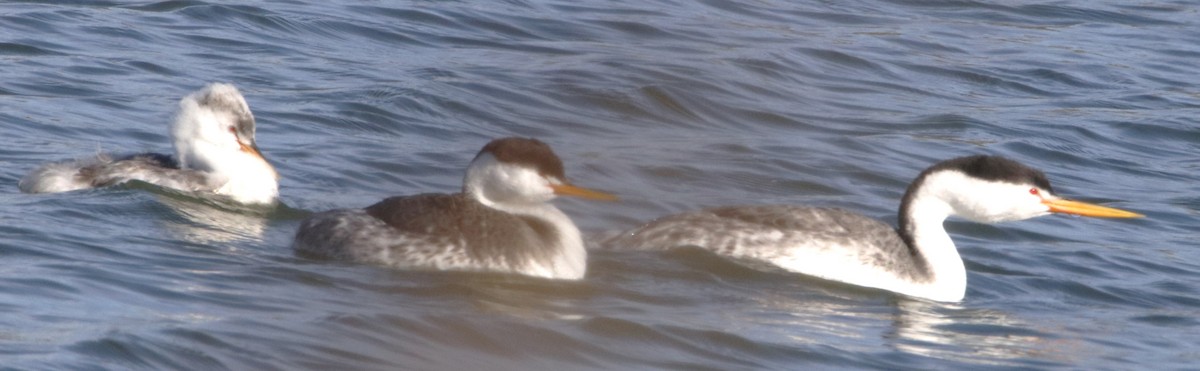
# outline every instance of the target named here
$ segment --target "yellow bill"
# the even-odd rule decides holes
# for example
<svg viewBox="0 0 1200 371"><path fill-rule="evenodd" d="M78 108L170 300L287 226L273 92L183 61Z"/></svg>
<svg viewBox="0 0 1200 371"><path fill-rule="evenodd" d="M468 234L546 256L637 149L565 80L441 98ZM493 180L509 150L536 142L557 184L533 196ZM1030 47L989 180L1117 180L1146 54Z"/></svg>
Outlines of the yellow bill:
<svg viewBox="0 0 1200 371"><path fill-rule="evenodd" d="M1144 217L1144 215L1123 210L1096 205L1083 202L1073 201L1061 199L1053 200L1048 199L1041 202L1048 206L1051 212L1093 217L1112 218L1135 218Z"/></svg>
<svg viewBox="0 0 1200 371"><path fill-rule="evenodd" d="M618 200L618 197L614 195L598 191L588 189L568 184L552 184L550 186L556 195L572 196L589 199L607 201L614 201Z"/></svg>

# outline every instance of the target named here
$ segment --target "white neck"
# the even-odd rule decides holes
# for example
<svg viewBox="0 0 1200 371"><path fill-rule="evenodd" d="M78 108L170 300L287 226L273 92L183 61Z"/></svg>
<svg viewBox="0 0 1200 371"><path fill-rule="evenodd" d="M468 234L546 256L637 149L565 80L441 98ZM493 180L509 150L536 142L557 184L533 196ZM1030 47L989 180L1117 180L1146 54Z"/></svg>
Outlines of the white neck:
<svg viewBox="0 0 1200 371"><path fill-rule="evenodd" d="M546 261L540 262L540 266L525 274L550 278L569 279L580 279L585 275L587 253L582 242L581 233L568 216L548 202L555 197L546 180L529 169L500 162L489 154L483 154L468 167L464 182L464 193L484 205L502 212L536 218L550 224L556 231L557 241L547 241L560 249L557 253L548 254Z"/></svg>
<svg viewBox="0 0 1200 371"><path fill-rule="evenodd" d="M278 185L277 174L271 165L260 157L240 150L232 136L220 139L233 143L217 143L189 133L181 133L177 130L172 133L175 137L176 155L182 168L206 172L216 188L211 190L216 193L228 196L241 203L274 203L278 195Z"/></svg>
<svg viewBox="0 0 1200 371"><path fill-rule="evenodd" d="M917 198L910 206L909 214L910 222L909 229L911 248L915 249L917 255L924 259L929 276L929 281L911 288L916 291L913 295L940 301L959 301L964 297L967 284L967 277L964 263L953 241L944 228L944 221L950 214L950 207L940 200Z"/></svg>
<svg viewBox="0 0 1200 371"><path fill-rule="evenodd" d="M952 202L957 199L956 189L969 189L957 178L965 178L959 173L940 173L930 175L912 197L907 206L907 224L902 223L900 232L910 237L907 241L919 257L924 259L929 277L928 282L914 282L911 286L896 290L903 293L939 301L960 301L965 295L967 280L965 265L954 243L944 228L944 222L949 216L958 214Z"/></svg>
<svg viewBox="0 0 1200 371"><path fill-rule="evenodd" d="M233 162L214 167L214 174L226 178L226 182L214 192L226 195L242 203L274 203L278 196L278 187L277 174L273 168L260 157L241 152L233 156Z"/></svg>
<svg viewBox="0 0 1200 371"><path fill-rule="evenodd" d="M547 255L547 259L541 262L541 267L536 268L530 275L562 279L582 279L586 272L587 253L584 247L580 231L567 215L550 203L530 204L509 204L489 203L484 200L479 201L485 205L504 212L536 218L552 225L556 232L557 240L546 242L558 247L559 251Z"/></svg>

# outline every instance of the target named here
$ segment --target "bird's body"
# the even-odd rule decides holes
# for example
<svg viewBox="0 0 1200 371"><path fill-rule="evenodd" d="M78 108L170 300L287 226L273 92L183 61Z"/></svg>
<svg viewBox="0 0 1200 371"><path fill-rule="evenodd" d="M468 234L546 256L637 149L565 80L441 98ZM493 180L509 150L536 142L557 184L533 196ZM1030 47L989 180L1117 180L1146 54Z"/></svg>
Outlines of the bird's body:
<svg viewBox="0 0 1200 371"><path fill-rule="evenodd" d="M297 233L298 249L309 255L405 268L429 268L439 270L509 271L544 277L582 277L585 270L586 254L579 242L579 233L565 216L552 207L545 208L543 216L511 214L493 209L461 194L427 194L413 196L389 198L367 208L358 210L336 210L314 217Z"/></svg>
<svg viewBox="0 0 1200 371"><path fill-rule="evenodd" d="M784 205L722 207L702 210L664 217L604 242L605 246L616 248L651 249L685 246L701 247L723 256L768 262L790 271L867 287L874 287L896 292L915 293L933 282L925 257L912 252L892 227L883 222L842 209Z"/></svg>
<svg viewBox="0 0 1200 371"><path fill-rule="evenodd" d="M110 186L136 179L164 187L189 191L199 191L205 189L215 189L216 184L201 171L180 168L174 157L168 155L155 153L144 153L114 158L108 154L99 154L92 158L75 161L46 164L29 175L21 183L21 189L31 193L51 193Z"/></svg>
<svg viewBox="0 0 1200 371"><path fill-rule="evenodd" d="M428 194L388 198L364 209L335 210L316 214L303 222L297 232L293 246L300 255L382 265L408 269L507 272L547 278L580 279L586 273L586 254L579 231L568 216L547 202L557 194L601 198L609 196L568 185L564 180L561 162L545 144L531 139L507 138L494 141L483 149L468 168L463 192L452 194Z"/></svg>
<svg viewBox="0 0 1200 371"><path fill-rule="evenodd" d="M764 261L791 271L861 286L878 288L907 295L941 301L958 301L964 297L966 286L965 266L953 242L943 227L943 221L953 214L978 222L995 222L1024 219L1056 212L1105 217L1133 217L1137 214L1059 199L1042 173L1006 159L989 156L973 156L944 161L922 172L908 189L901 203L898 229L882 222L841 209L776 205L713 208L664 217L603 241L601 245L611 248L659 249L683 246L698 246L722 255Z"/></svg>
<svg viewBox="0 0 1200 371"><path fill-rule="evenodd" d="M261 204L275 203L278 193L277 175L274 169L261 155L254 140L255 121L243 97L234 86L226 84L212 84L180 100L179 113L171 127L175 155L148 153L116 157L105 153L87 159L46 164L27 175L20 181L19 188L26 193L54 193L116 185L135 180L163 187L192 192L208 192L226 196L240 203Z"/></svg>

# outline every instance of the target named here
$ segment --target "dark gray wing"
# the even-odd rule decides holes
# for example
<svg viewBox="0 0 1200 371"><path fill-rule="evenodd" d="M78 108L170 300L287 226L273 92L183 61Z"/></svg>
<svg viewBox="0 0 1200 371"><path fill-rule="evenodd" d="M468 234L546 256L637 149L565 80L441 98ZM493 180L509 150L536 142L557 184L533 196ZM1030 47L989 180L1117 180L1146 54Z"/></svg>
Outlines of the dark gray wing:
<svg viewBox="0 0 1200 371"><path fill-rule="evenodd" d="M412 268L519 271L532 259L547 257L556 252L547 242L556 240L556 230L544 222L531 218L523 218L494 210L460 194L425 194L390 198L361 210L338 210L317 214L302 223L293 246L299 252L306 255Z"/></svg>
<svg viewBox="0 0 1200 371"><path fill-rule="evenodd" d="M557 229L547 222L531 217L525 217L502 212L486 206L462 194L425 194L421 195L389 198L367 208L366 212L399 231L412 235L424 235L441 239L452 238L458 241L472 264L507 267L520 270L526 262L550 260L559 253L555 244L559 238Z"/></svg>
<svg viewBox="0 0 1200 371"><path fill-rule="evenodd" d="M443 257L436 256L432 248L438 246L459 246L459 241L452 239L441 239L407 233L394 228L361 209L353 210L335 210L314 214L302 222L294 238L293 247L298 254L311 257L400 266L410 266L433 265L436 259L448 261L462 252L452 249L443 249ZM422 250L421 246L430 246L430 251Z"/></svg>

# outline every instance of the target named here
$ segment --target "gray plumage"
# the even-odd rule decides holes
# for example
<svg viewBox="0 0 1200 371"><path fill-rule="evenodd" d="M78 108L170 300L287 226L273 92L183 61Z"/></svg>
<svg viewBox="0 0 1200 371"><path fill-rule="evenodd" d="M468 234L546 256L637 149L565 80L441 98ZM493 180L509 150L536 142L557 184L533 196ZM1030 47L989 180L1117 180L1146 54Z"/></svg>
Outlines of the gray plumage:
<svg viewBox="0 0 1200 371"><path fill-rule="evenodd" d="M579 231L570 218L549 202L560 195L599 199L613 199L611 195L571 185L565 180L562 162L545 143L531 138L499 138L486 144L467 167L461 194L431 194L390 198L361 210L338 210L317 214L301 223L292 247L301 255L384 265L398 268L503 272L555 279L581 279L586 273L587 254Z"/></svg>
<svg viewBox="0 0 1200 371"><path fill-rule="evenodd" d="M547 266L552 265L554 257L561 253L555 242L560 239L554 226L537 218L506 213L486 206L461 194L429 194L388 198L365 209L328 211L314 215L302 223L295 237L294 249L303 256L371 263L401 268L420 269L519 272L529 269L532 263L541 262Z"/></svg>
<svg viewBox="0 0 1200 371"><path fill-rule="evenodd" d="M772 262L786 261L804 258L806 248L815 254L844 254L845 259L876 267L908 280L918 282L928 280L927 263L906 244L894 228L884 223L843 209L780 205L734 206L708 209L667 216L601 242L601 247L615 249L661 249L689 246L700 247L721 255ZM852 249L844 248L851 245L859 247Z"/></svg>
<svg viewBox="0 0 1200 371"><path fill-rule="evenodd" d="M111 186L137 180L165 187L189 191L212 191L220 186L221 182L208 173L191 169L180 169L178 163L172 156L153 153L146 153L121 157L115 159L105 153L89 159L45 164L27 175L19 183L20 190L29 193L45 193Z"/></svg>

